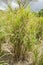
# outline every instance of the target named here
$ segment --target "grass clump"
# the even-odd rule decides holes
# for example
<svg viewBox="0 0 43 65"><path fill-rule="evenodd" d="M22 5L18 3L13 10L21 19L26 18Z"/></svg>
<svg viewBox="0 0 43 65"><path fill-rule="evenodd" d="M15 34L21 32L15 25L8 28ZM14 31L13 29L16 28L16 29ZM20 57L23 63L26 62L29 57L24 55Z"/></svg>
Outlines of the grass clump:
<svg viewBox="0 0 43 65"><path fill-rule="evenodd" d="M37 46L41 44L41 41L43 37L43 17L36 17L34 13L30 12L31 11L27 8L28 9L21 8L17 10L13 10L10 8L12 10L8 10L5 12L0 13L1 14L0 23L0 48L1 50L1 45L2 43L6 43L7 40L9 42L7 43L12 43L13 44L14 52L13 51L15 59L16 60L20 59L24 60L26 56L27 52L32 52L34 55L36 63L37 63L37 60L38 56L37 58L38 54L38 48L36 48L40 46ZM42 65L42 64L41 63L41 65Z"/></svg>

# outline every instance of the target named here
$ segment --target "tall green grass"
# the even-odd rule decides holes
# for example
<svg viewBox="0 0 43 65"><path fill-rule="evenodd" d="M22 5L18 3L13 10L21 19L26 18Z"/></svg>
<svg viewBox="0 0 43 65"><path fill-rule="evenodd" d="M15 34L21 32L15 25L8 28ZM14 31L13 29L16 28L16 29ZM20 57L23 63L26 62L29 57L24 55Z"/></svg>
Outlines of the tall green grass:
<svg viewBox="0 0 43 65"><path fill-rule="evenodd" d="M38 50L37 49L39 48L37 48L40 43L41 45L40 41L43 37L43 17L36 17L34 13L30 12L30 9L29 8L23 9L25 8L19 8L21 9L12 10L11 8L6 11L5 12L1 11L0 12L0 44L1 44L6 42L8 38L9 39L10 38L9 42L11 42L14 46L14 55L16 60L20 58L22 54L22 59L26 59L25 58L26 51L30 52L30 51L34 53L35 60L37 63L37 57L38 59L37 55L38 57ZM1 45L0 45L0 49L1 49Z"/></svg>

